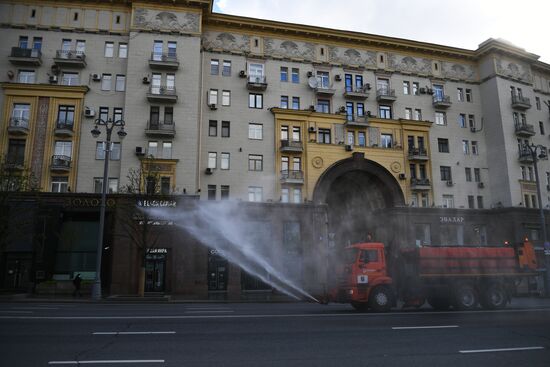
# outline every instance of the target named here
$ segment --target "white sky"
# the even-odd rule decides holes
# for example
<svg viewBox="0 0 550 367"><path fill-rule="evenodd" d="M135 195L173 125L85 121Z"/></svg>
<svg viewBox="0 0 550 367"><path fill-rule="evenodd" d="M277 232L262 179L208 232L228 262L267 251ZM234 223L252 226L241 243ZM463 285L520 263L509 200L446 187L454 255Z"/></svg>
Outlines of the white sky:
<svg viewBox="0 0 550 367"><path fill-rule="evenodd" d="M214 12L332 28L415 40L474 50L484 41L489 38L502 38L530 52L541 56L540 60L550 64L550 0L375 0L215 0Z"/></svg>

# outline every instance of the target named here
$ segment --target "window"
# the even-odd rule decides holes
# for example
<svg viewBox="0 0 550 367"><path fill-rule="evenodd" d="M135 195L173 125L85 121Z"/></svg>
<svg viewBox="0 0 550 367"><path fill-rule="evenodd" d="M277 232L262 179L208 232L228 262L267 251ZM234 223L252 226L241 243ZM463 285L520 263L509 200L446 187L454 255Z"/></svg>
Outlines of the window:
<svg viewBox="0 0 550 367"><path fill-rule="evenodd" d="M249 201L252 202L261 202L263 199L263 188L261 187L249 186L248 189L248 193Z"/></svg>
<svg viewBox="0 0 550 367"><path fill-rule="evenodd" d="M223 170L229 170L230 166L230 153L226 153L222 152L220 156L220 169Z"/></svg>
<svg viewBox="0 0 550 367"><path fill-rule="evenodd" d="M414 112L414 120L420 121L421 119L422 121L422 114L420 109L415 109Z"/></svg>
<svg viewBox="0 0 550 367"><path fill-rule="evenodd" d="M230 187L229 185L222 185L220 186L221 190L221 200L225 200L229 199Z"/></svg>
<svg viewBox="0 0 550 367"><path fill-rule="evenodd" d="M360 131L359 133L358 131L358 145L361 147L365 147L366 145L366 135L364 131Z"/></svg>
<svg viewBox="0 0 550 367"><path fill-rule="evenodd" d="M300 97L292 97L292 109L298 110L299 108L300 110Z"/></svg>
<svg viewBox="0 0 550 367"><path fill-rule="evenodd" d="M292 128L292 141L301 141L301 131L300 127L295 126L293 127Z"/></svg>
<svg viewBox="0 0 550 367"><path fill-rule="evenodd" d="M439 152L444 153L449 153L449 144L448 139L442 138L438 138L438 148Z"/></svg>
<svg viewBox="0 0 550 367"><path fill-rule="evenodd" d="M475 199L473 195L468 195L468 208L470 209L474 209L475 207Z"/></svg>
<svg viewBox="0 0 550 367"><path fill-rule="evenodd" d="M328 100L322 99L318 99L317 101L317 105L316 112L325 113L330 113L330 101Z"/></svg>
<svg viewBox="0 0 550 367"><path fill-rule="evenodd" d="M483 209L484 207L483 201L483 197L481 196L477 196L477 203L478 209Z"/></svg>
<svg viewBox="0 0 550 367"><path fill-rule="evenodd" d="M301 203L302 199L301 189L299 188L294 188L293 193L293 202L296 203Z"/></svg>
<svg viewBox="0 0 550 367"><path fill-rule="evenodd" d="M281 202L284 203L288 203L289 201L289 188L282 188L281 191Z"/></svg>
<svg viewBox="0 0 550 367"><path fill-rule="evenodd" d="M125 75L116 75L116 78L115 91L125 91Z"/></svg>
<svg viewBox="0 0 550 367"><path fill-rule="evenodd" d="M331 144L331 130L329 129L323 128L319 128L318 131L318 143L327 144Z"/></svg>
<svg viewBox="0 0 550 367"><path fill-rule="evenodd" d="M56 140L54 149L54 153L56 156L60 156L71 157L72 155L72 141L57 141Z"/></svg>
<svg viewBox="0 0 550 367"><path fill-rule="evenodd" d="M441 181L452 181L451 171L451 167L447 166L440 166Z"/></svg>
<svg viewBox="0 0 550 367"><path fill-rule="evenodd" d="M231 61L227 60L225 60L223 61L222 72L222 76L231 76Z"/></svg>
<svg viewBox="0 0 550 367"><path fill-rule="evenodd" d="M209 104L213 104L215 105L217 104L218 96L218 90L214 89L210 89L209 94Z"/></svg>
<svg viewBox="0 0 550 367"><path fill-rule="evenodd" d="M416 247L417 246L422 246L427 245L427 246L431 245L431 233L430 224L414 224L415 240Z"/></svg>
<svg viewBox="0 0 550 367"><path fill-rule="evenodd" d="M280 70L280 81L283 82L288 82L288 67L281 67Z"/></svg>
<svg viewBox="0 0 550 367"><path fill-rule="evenodd" d="M216 198L216 185L207 185L207 199L210 200L215 200Z"/></svg>
<svg viewBox="0 0 550 367"><path fill-rule="evenodd" d="M289 127L287 126L281 126L281 140L289 141Z"/></svg>
<svg viewBox="0 0 550 367"><path fill-rule="evenodd" d="M34 50L41 50L42 44L42 37L33 37L33 41L32 48ZM78 43L77 44L78 46Z"/></svg>
<svg viewBox="0 0 550 367"><path fill-rule="evenodd" d="M17 78L18 83L26 83L31 84L35 82L35 71L31 70L19 70L18 75L18 80Z"/></svg>
<svg viewBox="0 0 550 367"><path fill-rule="evenodd" d="M379 108L379 117L382 118L386 119L390 119L392 118L391 113L391 106L384 105L380 105Z"/></svg>
<svg viewBox="0 0 550 367"><path fill-rule="evenodd" d="M353 131L348 131L347 134L347 144L351 146L355 145L355 132Z"/></svg>
<svg viewBox="0 0 550 367"><path fill-rule="evenodd" d="M297 68L292 68L292 72L291 76L292 80L292 83L299 83L299 69Z"/></svg>
<svg viewBox="0 0 550 367"><path fill-rule="evenodd" d="M473 102L473 98L472 91L471 89L467 89L465 90L466 100L468 102Z"/></svg>
<svg viewBox="0 0 550 367"><path fill-rule="evenodd" d="M249 123L249 133L248 135L249 139L256 140L262 140L263 138L263 124Z"/></svg>
<svg viewBox="0 0 550 367"><path fill-rule="evenodd" d="M221 136L222 138L226 138L230 137L230 122L228 121L222 121L221 132Z"/></svg>
<svg viewBox="0 0 550 367"><path fill-rule="evenodd" d="M435 111L435 121L436 125L446 125L446 113L444 112Z"/></svg>
<svg viewBox="0 0 550 367"><path fill-rule="evenodd" d="M381 134L381 146L384 148L391 148L392 146L393 136L390 134Z"/></svg>
<svg viewBox="0 0 550 367"><path fill-rule="evenodd" d="M172 41L168 41L167 44L168 53L168 57L172 58L176 58L177 56L177 43Z"/></svg>
<svg viewBox="0 0 550 367"><path fill-rule="evenodd" d="M412 85L412 89L413 95L419 95L419 83L417 82L413 82Z"/></svg>
<svg viewBox="0 0 550 367"><path fill-rule="evenodd" d="M466 115L464 114L459 114L457 119L459 127L464 128L466 127Z"/></svg>
<svg viewBox="0 0 550 367"><path fill-rule="evenodd" d="M113 110L113 121L116 121L123 120L123 108L117 107L116 106Z"/></svg>
<svg viewBox="0 0 550 367"><path fill-rule="evenodd" d="M358 102L357 105L357 116L361 117L364 116L365 112L364 103Z"/></svg>
<svg viewBox="0 0 550 367"><path fill-rule="evenodd" d="M110 91L111 89L111 78L112 78L111 74L102 74L101 90L106 91Z"/></svg>
<svg viewBox="0 0 550 367"><path fill-rule="evenodd" d="M18 47L20 48L27 49L28 47L28 37L26 36L20 36L19 38Z"/></svg>
<svg viewBox="0 0 550 367"><path fill-rule="evenodd" d="M167 125L173 124L174 120L173 119L173 107L167 106L164 109L164 124Z"/></svg>
<svg viewBox="0 0 550 367"><path fill-rule="evenodd" d="M162 149L162 158L165 159L171 159L172 157L172 142L163 142Z"/></svg>
<svg viewBox="0 0 550 367"><path fill-rule="evenodd" d="M535 101L537 110L541 110L541 104L540 99L539 97L535 97Z"/></svg>
<svg viewBox="0 0 550 367"><path fill-rule="evenodd" d="M473 141L471 142L472 154L475 155L479 155L478 143L477 141Z"/></svg>
<svg viewBox="0 0 550 367"><path fill-rule="evenodd" d="M261 155L256 155L250 154L248 158L249 163L248 165L249 167L249 171L263 171L263 156Z"/></svg>
<svg viewBox="0 0 550 367"><path fill-rule="evenodd" d="M528 167L528 175L529 181L534 181L533 167L532 169L532 167Z"/></svg>
<svg viewBox="0 0 550 367"><path fill-rule="evenodd" d="M73 17L73 21L78 21L79 12L78 14L78 12L74 12Z"/></svg>
<svg viewBox="0 0 550 367"><path fill-rule="evenodd" d="M480 171L480 169L478 168L474 168L474 178L475 182L481 182Z"/></svg>
<svg viewBox="0 0 550 367"><path fill-rule="evenodd" d="M112 194L118 192L118 178L109 178L108 181L107 193ZM94 193L98 193L96 194L102 193L103 185L103 178L101 177L97 177L95 178L94 179Z"/></svg>
<svg viewBox="0 0 550 367"><path fill-rule="evenodd" d="M110 152L109 156L110 160L120 160L121 152L121 146L119 142L111 142ZM96 154L95 159L97 160L101 160L105 159L105 151L106 147L105 146L106 142L103 142L100 141L96 142Z"/></svg>
<svg viewBox="0 0 550 367"><path fill-rule="evenodd" d="M330 88L330 81L329 72L323 71L318 71L317 70L316 75L318 86L320 88Z"/></svg>
<svg viewBox="0 0 550 367"><path fill-rule="evenodd" d="M209 126L208 135L213 137L217 136L217 121L215 120L210 120L209 122Z"/></svg>
<svg viewBox="0 0 550 367"><path fill-rule="evenodd" d="M148 144L148 148L147 152L148 156L150 156L156 158L158 155L158 142L156 141L149 141Z"/></svg>
<svg viewBox="0 0 550 367"><path fill-rule="evenodd" d="M463 88L457 88L457 100L460 102L464 102L464 92Z"/></svg>
<svg viewBox="0 0 550 367"><path fill-rule="evenodd" d="M62 85L70 85L68 86L75 85L79 85L79 74L77 73L72 73L64 72L62 75Z"/></svg>
<svg viewBox="0 0 550 367"><path fill-rule="evenodd" d="M545 133L544 125L542 121L539 121L539 127L541 136L542 135L546 134Z"/></svg>
<svg viewBox="0 0 550 367"><path fill-rule="evenodd" d="M412 120L412 108L405 108L405 119Z"/></svg>
<svg viewBox="0 0 550 367"><path fill-rule="evenodd" d="M446 208L454 208L454 199L453 195L443 195L443 207Z"/></svg>
<svg viewBox="0 0 550 367"><path fill-rule="evenodd" d="M469 141L467 140L462 140L462 148L463 152L465 155L469 155L470 153L470 148Z"/></svg>
<svg viewBox="0 0 550 367"><path fill-rule="evenodd" d="M249 108L263 109L263 94L259 94L251 93L249 95Z"/></svg>
<svg viewBox="0 0 550 367"><path fill-rule="evenodd" d="M85 41L83 40L77 40L76 43L76 51L77 55L81 55L85 53Z"/></svg>
<svg viewBox="0 0 550 367"><path fill-rule="evenodd" d="M160 191L161 195L169 195L171 190L170 186L170 182L171 178L169 177L161 177L160 182Z"/></svg>
<svg viewBox="0 0 550 367"><path fill-rule="evenodd" d="M227 90L223 90L222 93L222 106L230 106L231 100L231 92Z"/></svg>
<svg viewBox="0 0 550 367"><path fill-rule="evenodd" d="M219 73L219 60L215 59L211 59L210 63L210 67L211 75L218 75Z"/></svg>
<svg viewBox="0 0 550 367"><path fill-rule="evenodd" d="M22 166L24 165L24 161L25 149L26 141L21 139L9 139L8 151L7 156L7 163L11 165L15 165Z"/></svg>
<svg viewBox="0 0 550 367"><path fill-rule="evenodd" d="M31 18L35 18L36 16L36 9L32 9L31 12L30 18L31 16Z"/></svg>
<svg viewBox="0 0 550 367"><path fill-rule="evenodd" d="M71 49L71 45L72 43L71 39L63 39L62 42L62 51L66 51L62 53L62 57L67 57L68 51L72 50Z"/></svg>
<svg viewBox="0 0 550 367"><path fill-rule="evenodd" d="M11 116L13 121L11 121L12 124L16 124L16 126L24 126L28 127L29 118L30 114L30 104L21 104L17 103L13 105L12 116Z"/></svg>
<svg viewBox="0 0 550 367"><path fill-rule="evenodd" d="M466 182L470 182L472 181L472 177L471 168L467 167L465 169Z"/></svg>
<svg viewBox="0 0 550 367"><path fill-rule="evenodd" d="M475 124L475 116L471 114L469 115L468 116L468 124L470 129L475 129L476 125Z"/></svg>
<svg viewBox="0 0 550 367"><path fill-rule="evenodd" d="M282 156L281 159L281 171L286 172L289 170L289 157L285 156Z"/></svg>
<svg viewBox="0 0 550 367"><path fill-rule="evenodd" d="M57 125L66 127L69 126L72 128L74 121L75 106L60 105L58 108L58 112Z"/></svg>
<svg viewBox="0 0 550 367"><path fill-rule="evenodd" d="M102 121L107 121L108 119L109 112L109 108L107 107L100 107L99 110L99 116L98 114L99 119L104 120ZM153 107L152 108L153 110Z"/></svg>
<svg viewBox="0 0 550 367"><path fill-rule="evenodd" d="M523 180L527 180L526 166L525 168L525 166L521 166L521 175Z"/></svg>
<svg viewBox="0 0 550 367"><path fill-rule="evenodd" d="M386 95L390 94L389 85L389 79L388 79L381 78L377 79L377 94L382 95Z"/></svg>
<svg viewBox="0 0 550 367"><path fill-rule="evenodd" d="M52 177L51 188L51 192L58 193L64 193L68 192L68 177L64 176L54 176Z"/></svg>
<svg viewBox="0 0 550 367"><path fill-rule="evenodd" d="M105 42L104 56L110 58L112 58L114 55L114 43L112 42Z"/></svg>
<svg viewBox="0 0 550 367"><path fill-rule="evenodd" d="M280 101L280 108L287 109L288 107L288 103L289 101L288 96L281 96Z"/></svg>
<svg viewBox="0 0 550 367"><path fill-rule="evenodd" d="M209 152L208 155L208 163L207 167L213 169L215 169L217 165L217 153L215 152Z"/></svg>
<svg viewBox="0 0 550 367"><path fill-rule="evenodd" d="M153 46L152 59L156 61L162 61L163 57L163 41L154 40Z"/></svg>
<svg viewBox="0 0 550 367"><path fill-rule="evenodd" d="M403 94L405 95L409 95L411 91L410 88L410 82L408 81L403 81Z"/></svg>

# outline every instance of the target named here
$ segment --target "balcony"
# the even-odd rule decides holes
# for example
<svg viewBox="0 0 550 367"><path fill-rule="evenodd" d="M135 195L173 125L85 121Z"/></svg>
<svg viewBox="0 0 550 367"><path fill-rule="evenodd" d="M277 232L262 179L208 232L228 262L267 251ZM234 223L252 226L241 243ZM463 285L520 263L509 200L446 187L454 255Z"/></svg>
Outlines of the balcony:
<svg viewBox="0 0 550 367"><path fill-rule="evenodd" d="M321 96L331 96L335 94L335 88L334 90L332 83L331 85L327 79L318 77L315 84L313 84L314 88L313 89L316 95Z"/></svg>
<svg viewBox="0 0 550 367"><path fill-rule="evenodd" d="M412 161L425 161L429 159L427 152L425 148L421 147L422 148L410 148L408 152L408 159Z"/></svg>
<svg viewBox="0 0 550 367"><path fill-rule="evenodd" d="M303 150L303 145L301 141L300 141L281 140L280 151L283 152L302 152Z"/></svg>
<svg viewBox="0 0 550 367"><path fill-rule="evenodd" d="M29 122L28 118L20 117L11 117L9 121L8 130L9 134L20 135L27 135L29 131Z"/></svg>
<svg viewBox="0 0 550 367"><path fill-rule="evenodd" d="M13 65L34 66L40 66L42 63L42 55L40 50L35 49L31 49L16 47L12 47L10 57L9 55L8 59Z"/></svg>
<svg viewBox="0 0 550 367"><path fill-rule="evenodd" d="M82 68L86 67L86 56L83 51L67 50L57 50L54 58L54 62L57 66L64 67L69 67Z"/></svg>
<svg viewBox="0 0 550 367"><path fill-rule="evenodd" d="M71 168L71 157L62 155L53 155L52 157L51 168L50 166L51 171L62 172L69 172Z"/></svg>
<svg viewBox="0 0 550 367"><path fill-rule="evenodd" d="M430 190L431 188L430 182L429 179L425 178L411 178L410 181L411 189L414 190Z"/></svg>
<svg viewBox="0 0 550 367"><path fill-rule="evenodd" d="M520 163L530 164L534 163L533 156L530 151L529 149L521 149L519 153L519 155L518 159Z"/></svg>
<svg viewBox="0 0 550 367"><path fill-rule="evenodd" d="M348 127L367 127L368 125L368 117L365 115L357 115L353 114L349 115L349 113L346 117L346 121L345 125Z"/></svg>
<svg viewBox="0 0 550 367"><path fill-rule="evenodd" d="M18 156L11 157L8 155L4 162L4 167L6 170L19 171L24 170L25 168L24 163L24 159L22 156L16 157Z"/></svg>
<svg viewBox="0 0 550 367"><path fill-rule="evenodd" d="M248 90L257 91L265 91L267 87L267 80L265 76L261 75L251 75L247 77L247 86Z"/></svg>
<svg viewBox="0 0 550 367"><path fill-rule="evenodd" d="M450 96L445 95L441 94L440 95L436 94L432 96L432 103L435 108L446 108L450 107L452 103L450 100Z"/></svg>
<svg viewBox="0 0 550 367"><path fill-rule="evenodd" d="M377 90L377 101L380 102L394 102L397 98L395 94L395 90L394 89L386 88L381 88Z"/></svg>
<svg viewBox="0 0 550 367"><path fill-rule="evenodd" d="M68 137L72 137L74 134L74 125L73 121L69 121L65 122L58 121L56 124L54 132L56 136Z"/></svg>
<svg viewBox="0 0 550 367"><path fill-rule="evenodd" d="M355 87L357 86L350 87L346 87L346 89L344 93L344 97L346 98L360 100L364 100L368 98L369 94L368 89L370 89L370 87L366 84L361 87Z"/></svg>
<svg viewBox="0 0 550 367"><path fill-rule="evenodd" d="M512 108L514 108L524 110L531 108L531 103L529 98L521 96L522 95L512 94Z"/></svg>
<svg viewBox="0 0 550 367"><path fill-rule="evenodd" d="M523 123L515 123L515 132L517 136L522 137L529 137L535 135L535 131L534 126L529 124Z"/></svg>
<svg viewBox="0 0 550 367"><path fill-rule="evenodd" d="M157 121L148 121L147 127L145 131L145 135L156 136L160 136L171 137L175 136L175 126L174 122L170 123L165 123Z"/></svg>
<svg viewBox="0 0 550 367"><path fill-rule="evenodd" d="M147 99L151 102L171 103L175 103L178 101L178 97L175 86L157 85L150 85L147 95Z"/></svg>
<svg viewBox="0 0 550 367"><path fill-rule="evenodd" d="M179 62L175 53L158 53L152 52L149 60L149 64L150 68L154 69L173 70L177 70L179 67Z"/></svg>
<svg viewBox="0 0 550 367"><path fill-rule="evenodd" d="M300 185L304 183L304 180L303 171L297 170L282 170L281 173L281 177L280 182L283 184L298 184Z"/></svg>

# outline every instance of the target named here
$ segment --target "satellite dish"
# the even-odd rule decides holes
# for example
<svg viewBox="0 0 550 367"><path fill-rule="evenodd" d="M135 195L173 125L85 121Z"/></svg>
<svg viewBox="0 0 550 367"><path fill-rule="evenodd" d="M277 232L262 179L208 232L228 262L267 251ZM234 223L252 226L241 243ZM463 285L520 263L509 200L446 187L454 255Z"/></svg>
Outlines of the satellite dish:
<svg viewBox="0 0 550 367"><path fill-rule="evenodd" d="M310 87L310 88L314 89L318 87L318 82L316 78L317 77L311 76L313 77L308 78L308 84Z"/></svg>

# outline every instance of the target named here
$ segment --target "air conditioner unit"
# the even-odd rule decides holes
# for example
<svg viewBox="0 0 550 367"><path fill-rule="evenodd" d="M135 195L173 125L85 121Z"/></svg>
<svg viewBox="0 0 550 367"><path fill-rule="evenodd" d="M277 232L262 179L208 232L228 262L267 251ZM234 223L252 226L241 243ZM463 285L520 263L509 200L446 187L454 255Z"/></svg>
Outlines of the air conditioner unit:
<svg viewBox="0 0 550 367"><path fill-rule="evenodd" d="M213 103L208 105L211 110L217 110L217 105Z"/></svg>
<svg viewBox="0 0 550 367"><path fill-rule="evenodd" d="M449 186L453 186L453 182L450 180L446 182L446 185Z"/></svg>
<svg viewBox="0 0 550 367"><path fill-rule="evenodd" d="M341 106L339 109L340 114L341 113L345 113L346 112L346 108L345 106Z"/></svg>
<svg viewBox="0 0 550 367"><path fill-rule="evenodd" d="M308 78L313 76L313 72L312 71L308 71L307 74L307 76Z"/></svg>
<svg viewBox="0 0 550 367"><path fill-rule="evenodd" d="M205 174L210 175L214 172L213 171L212 168L206 168L205 170Z"/></svg>
<svg viewBox="0 0 550 367"><path fill-rule="evenodd" d="M101 80L101 78L100 74L94 73L93 75L92 73L92 77L91 75L93 81L97 81L96 82Z"/></svg>
<svg viewBox="0 0 550 367"><path fill-rule="evenodd" d="M341 75L337 74L336 76L335 74L335 81L341 81L342 80Z"/></svg>
<svg viewBox="0 0 550 367"><path fill-rule="evenodd" d="M419 90L420 94L426 94L427 92L426 88L420 88Z"/></svg>
<svg viewBox="0 0 550 367"><path fill-rule="evenodd" d="M371 87L370 83L367 83L363 86L367 89L365 90L371 90Z"/></svg>
<svg viewBox="0 0 550 367"><path fill-rule="evenodd" d="M371 117L372 115L371 111L367 111L366 115L368 116L366 117Z"/></svg>
<svg viewBox="0 0 550 367"><path fill-rule="evenodd" d="M57 83L58 81L58 77L55 75L50 75L49 78L49 82L52 83Z"/></svg>
<svg viewBox="0 0 550 367"><path fill-rule="evenodd" d="M148 84L150 83L150 79L149 76L145 76L144 78L143 76L142 83L144 84Z"/></svg>
<svg viewBox="0 0 550 367"><path fill-rule="evenodd" d="M244 78L246 77L246 73L245 70L241 70L239 73L239 77Z"/></svg>
<svg viewBox="0 0 550 367"><path fill-rule="evenodd" d="M479 182L478 184L478 188L484 188L484 183L483 182Z"/></svg>
<svg viewBox="0 0 550 367"><path fill-rule="evenodd" d="M401 180L405 180L406 178L406 177L405 173L400 173L399 175L399 179Z"/></svg>
<svg viewBox="0 0 550 367"><path fill-rule="evenodd" d="M431 95L435 94L434 93L433 89L429 88L427 88L427 93Z"/></svg>
<svg viewBox="0 0 550 367"><path fill-rule="evenodd" d="M85 111L84 113L85 117L90 118L94 117L95 115L95 109L89 107L85 107Z"/></svg>
<svg viewBox="0 0 550 367"><path fill-rule="evenodd" d="M310 111L314 112L315 110L315 106L314 105L310 105L309 108Z"/></svg>
<svg viewBox="0 0 550 367"><path fill-rule="evenodd" d="M138 146L136 147L135 148L135 154L138 156L143 156L145 155L145 151L143 147Z"/></svg>
<svg viewBox="0 0 550 367"><path fill-rule="evenodd" d="M470 127L470 131L473 133L476 133L477 131L475 127Z"/></svg>
<svg viewBox="0 0 550 367"><path fill-rule="evenodd" d="M310 126L308 130L311 134L312 133L316 132L316 128L314 126Z"/></svg>
<svg viewBox="0 0 550 367"><path fill-rule="evenodd" d="M345 150L348 151L352 151L353 149L352 145L345 145Z"/></svg>

